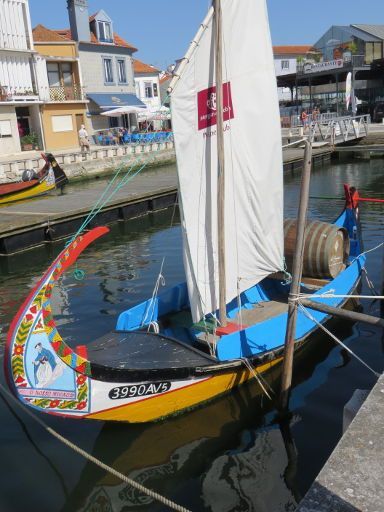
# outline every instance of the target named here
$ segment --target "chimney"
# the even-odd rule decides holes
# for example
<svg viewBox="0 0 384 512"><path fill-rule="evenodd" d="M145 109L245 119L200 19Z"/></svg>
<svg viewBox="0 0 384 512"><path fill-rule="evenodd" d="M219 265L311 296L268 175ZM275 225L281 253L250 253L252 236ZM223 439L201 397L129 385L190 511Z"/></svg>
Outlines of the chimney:
<svg viewBox="0 0 384 512"><path fill-rule="evenodd" d="M90 41L89 13L88 12L88 0L67 0L67 6L69 14L70 30L71 28L72 39L76 41Z"/></svg>

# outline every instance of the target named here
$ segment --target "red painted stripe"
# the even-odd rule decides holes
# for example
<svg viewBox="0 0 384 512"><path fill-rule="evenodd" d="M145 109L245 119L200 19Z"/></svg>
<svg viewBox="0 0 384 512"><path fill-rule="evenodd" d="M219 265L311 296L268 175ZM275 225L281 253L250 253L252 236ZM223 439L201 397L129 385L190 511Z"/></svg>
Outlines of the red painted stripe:
<svg viewBox="0 0 384 512"><path fill-rule="evenodd" d="M9 367L10 353L13 335L17 324L19 320L23 315L29 306L35 296L41 288L42 284L55 267L64 254L71 246L62 250L36 285L28 295L11 322L8 332L4 353L4 369L7 382L9 387L13 390L14 384L10 376ZM62 274L65 269L75 262L78 257L85 248L95 240L110 231L108 227L96 227L83 235L80 243L77 238L73 241L71 245L78 241L77 246L76 246L67 261L66 261L56 279Z"/></svg>

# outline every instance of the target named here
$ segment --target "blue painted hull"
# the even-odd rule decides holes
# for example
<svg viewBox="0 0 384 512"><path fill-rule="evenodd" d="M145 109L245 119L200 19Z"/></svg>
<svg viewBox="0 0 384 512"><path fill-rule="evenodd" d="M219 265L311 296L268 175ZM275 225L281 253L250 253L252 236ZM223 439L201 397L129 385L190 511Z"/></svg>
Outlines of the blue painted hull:
<svg viewBox="0 0 384 512"><path fill-rule="evenodd" d="M281 348L284 344L287 319L287 313L283 313L230 334L224 335L218 340L216 348L216 356L219 361L227 361L246 357L251 359ZM365 262L365 255L360 255L362 248L358 236L359 232L355 210L345 209L334 224L347 230L350 238L350 262L346 269L320 289L313 293L312 299L334 307L342 307L345 302L345 298L315 298L329 291L334 295L348 295L355 289L360 279ZM129 331L146 328L152 321L156 325L161 324L161 319L168 314L187 310L189 306L186 283L182 283L159 295L156 299L143 302L121 314L117 323L117 331ZM277 288L287 296L289 291L289 284L267 279L248 290L241 295L241 308L246 309L254 308L259 303L271 300L271 290ZM301 341L318 328L317 324L300 310L297 319L296 342ZM171 328L161 330L162 334L193 343L202 331L195 328L184 327L179 329ZM329 319L329 315L309 309L311 315L317 322L324 323ZM234 318L238 313L237 299L227 306L228 318Z"/></svg>

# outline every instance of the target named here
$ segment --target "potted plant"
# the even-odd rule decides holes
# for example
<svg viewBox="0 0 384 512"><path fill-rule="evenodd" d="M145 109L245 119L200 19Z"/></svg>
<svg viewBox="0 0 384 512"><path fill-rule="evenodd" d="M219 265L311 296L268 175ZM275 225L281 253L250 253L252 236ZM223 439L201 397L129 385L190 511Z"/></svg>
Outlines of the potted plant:
<svg viewBox="0 0 384 512"><path fill-rule="evenodd" d="M37 148L38 150L38 137L36 133L32 132L31 133L24 136L20 139L21 144L23 152L24 151L30 151Z"/></svg>

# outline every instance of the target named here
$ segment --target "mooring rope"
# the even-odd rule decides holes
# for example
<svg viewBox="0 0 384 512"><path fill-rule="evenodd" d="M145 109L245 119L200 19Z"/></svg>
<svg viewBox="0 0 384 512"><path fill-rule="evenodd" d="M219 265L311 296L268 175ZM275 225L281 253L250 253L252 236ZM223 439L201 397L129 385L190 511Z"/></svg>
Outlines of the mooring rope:
<svg viewBox="0 0 384 512"><path fill-rule="evenodd" d="M363 360L356 354L346 345L322 324L314 318L311 314L303 304L299 302L298 306L301 310L305 316L306 316L331 337L334 341L340 345L355 358L368 369L377 377L381 375L374 370Z"/></svg>
<svg viewBox="0 0 384 512"><path fill-rule="evenodd" d="M24 410L24 412L28 415L54 437L77 453L104 470L141 492L165 505L174 510L181 512L191 512L191 511L154 491L146 487L104 463L99 459L93 456L71 441L66 438L50 427L42 420L33 413L29 408L25 406L0 383L0 392L7 397Z"/></svg>
<svg viewBox="0 0 384 512"><path fill-rule="evenodd" d="M269 384L256 369L256 368L252 366L249 360L245 357L244 357L240 359L241 361L247 368L256 380L267 397L271 400L273 399L267 391L266 388L267 386L273 395L274 394L274 390L272 388Z"/></svg>

